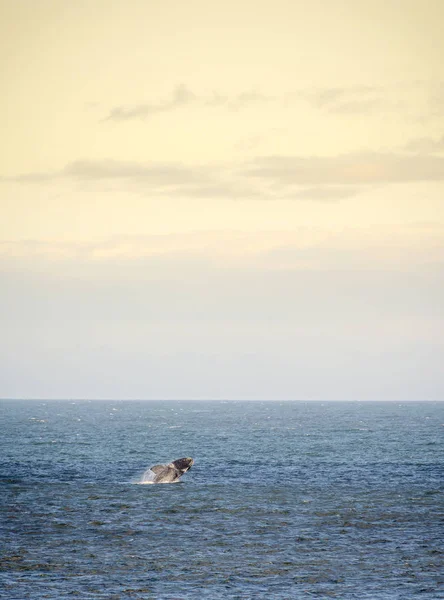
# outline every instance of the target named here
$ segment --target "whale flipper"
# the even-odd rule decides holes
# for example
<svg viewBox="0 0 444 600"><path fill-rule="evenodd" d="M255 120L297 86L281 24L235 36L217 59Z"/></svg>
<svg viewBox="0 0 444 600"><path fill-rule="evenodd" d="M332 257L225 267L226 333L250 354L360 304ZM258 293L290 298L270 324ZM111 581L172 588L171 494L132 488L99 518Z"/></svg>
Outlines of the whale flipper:
<svg viewBox="0 0 444 600"><path fill-rule="evenodd" d="M167 468L168 465L163 464L159 464L151 467L150 466L150 470L156 474L158 474L166 468Z"/></svg>

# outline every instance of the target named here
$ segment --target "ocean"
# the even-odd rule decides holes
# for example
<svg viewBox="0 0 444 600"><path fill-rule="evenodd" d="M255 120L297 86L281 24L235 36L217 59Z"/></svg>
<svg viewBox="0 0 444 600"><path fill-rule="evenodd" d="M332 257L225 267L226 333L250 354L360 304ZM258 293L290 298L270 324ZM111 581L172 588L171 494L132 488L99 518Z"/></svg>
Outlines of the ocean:
<svg viewBox="0 0 444 600"><path fill-rule="evenodd" d="M444 458L444 403L172 401L4 401L0 402L0 443L1 527L0 597L7 600L80 598L85 599L291 599L320 598L388 600L444 598L443 542L444 538L443 466ZM138 485L148 466L190 456L196 464L174 485Z"/></svg>

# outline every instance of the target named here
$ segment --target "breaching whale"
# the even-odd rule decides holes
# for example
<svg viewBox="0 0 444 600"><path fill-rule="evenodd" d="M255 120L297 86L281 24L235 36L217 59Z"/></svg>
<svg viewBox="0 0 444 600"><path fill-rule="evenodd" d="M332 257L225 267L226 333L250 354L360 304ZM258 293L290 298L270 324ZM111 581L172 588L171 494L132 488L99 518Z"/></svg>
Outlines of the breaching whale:
<svg viewBox="0 0 444 600"><path fill-rule="evenodd" d="M168 464L158 464L151 467L146 471L142 479L141 483L174 483L178 481L181 476L191 468L194 463L193 459L189 457L178 459Z"/></svg>

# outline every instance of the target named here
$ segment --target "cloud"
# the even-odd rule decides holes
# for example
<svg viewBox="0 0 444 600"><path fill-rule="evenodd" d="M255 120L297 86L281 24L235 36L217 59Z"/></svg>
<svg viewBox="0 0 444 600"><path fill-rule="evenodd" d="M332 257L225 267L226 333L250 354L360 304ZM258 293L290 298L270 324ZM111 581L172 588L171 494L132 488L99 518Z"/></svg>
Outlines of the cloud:
<svg viewBox="0 0 444 600"><path fill-rule="evenodd" d="M107 191L118 190L120 185L124 185L127 192L149 194L160 197L164 196L190 198L257 198L272 197L273 193L262 189L259 181L247 181L223 165L187 165L179 163L166 163L106 160L79 160L68 163L61 171L21 174L16 176L0 178L0 183L37 184L59 180L66 180L92 186L106 186Z"/></svg>
<svg viewBox="0 0 444 600"><path fill-rule="evenodd" d="M124 121L136 119L145 119L157 114L172 111L195 101L196 97L184 84L179 84L173 91L172 96L169 100L156 104L142 104L127 108L123 106L119 106L112 109L105 120L108 121Z"/></svg>
<svg viewBox="0 0 444 600"><path fill-rule="evenodd" d="M334 201L351 197L357 195L360 190L351 186L316 186L314 187L304 188L297 191L289 192L286 195L287 198L312 200L321 201Z"/></svg>
<svg viewBox="0 0 444 600"><path fill-rule="evenodd" d="M344 97L346 93L346 88L324 88L322 89L318 89L311 92L307 92L303 94L311 103L313 105L317 107L322 108L326 106L330 106L334 102Z"/></svg>
<svg viewBox="0 0 444 600"><path fill-rule="evenodd" d="M398 117L414 118L424 120L439 118L444 114L444 85L441 81L433 84L425 82L403 82L385 86L358 85L353 86L306 88L287 93L280 97L267 95L253 88L236 94L227 94L215 89L211 94L198 94L182 83L174 88L169 98L156 102L149 102L126 106L122 105L113 107L102 121L118 123L135 120L143 120L188 106L201 106L211 108L222 108L233 111L238 111L247 107L269 102L273 100L287 105L295 101L307 103L313 108L329 114L342 116L369 115L379 112L396 112ZM429 90L424 98L424 89Z"/></svg>
<svg viewBox="0 0 444 600"><path fill-rule="evenodd" d="M142 163L126 161L105 160L101 161L90 161L84 160L74 162L67 165L62 172L65 177L83 181L96 182L123 180L127 182L132 182L140 191L147 190L158 195L169 195L198 198L240 198L265 196L258 188L257 182L246 183L244 179L240 181L222 168L217 169L209 165L197 166L191 166L178 163Z"/></svg>
<svg viewBox="0 0 444 600"><path fill-rule="evenodd" d="M430 105L429 110L429 116L441 118L444 114L444 82L439 82L432 86L429 98Z"/></svg>
<svg viewBox="0 0 444 600"><path fill-rule="evenodd" d="M415 181L444 181L444 158L429 155L419 156L411 156L393 153L369 153L354 153L328 157L266 156L257 158L244 172L245 176L276 182L280 185L312 185L316 186L335 185L355 185L393 183Z"/></svg>
<svg viewBox="0 0 444 600"><path fill-rule="evenodd" d="M115 235L99 241L72 242L64 240L30 240L0 241L0 270L8 265L14 269L21 269L18 260L33 261L34 269L39 262L49 261L54 265L60 262L78 262L84 270L87 264L105 266L138 264L142 260L145 266L151 265L155 273L168 271L169 265L191 268L204 268L212 269L217 267L273 269L293 269L312 270L355 267L371 269L423 269L426 264L440 267L444 258L444 247L443 224L417 222L403 225L375 225L344 228L337 232L328 227L300 226L292 230L243 231L239 230L208 230L169 234L147 235ZM183 273L179 268L178 277Z"/></svg>
<svg viewBox="0 0 444 600"><path fill-rule="evenodd" d="M435 181L444 181L444 157L431 154L391 153L376 153L369 152L345 154L334 156L259 156L249 163L216 165L212 164L190 165L179 163L167 163L108 160L80 160L69 163L60 171L20 174L14 177L0 178L0 182L15 182L21 184L36 184L65 179L93 186L106 184L108 190L118 189L122 184L128 192L164 196L190 198L221 198L234 199L239 198L312 200L317 201L339 200L356 195L366 186L408 182ZM432 143L421 141L424 146ZM438 142L433 145L440 146L443 142Z"/></svg>
<svg viewBox="0 0 444 600"><path fill-rule="evenodd" d="M381 95L384 89L380 87L364 86L356 86L352 87L341 87L319 88L313 90L301 91L298 95L308 101L311 106L332 113L352 114L367 113L371 112L377 108L381 107L383 103L383 99Z"/></svg>
<svg viewBox="0 0 444 600"><path fill-rule="evenodd" d="M328 110L332 113L348 115L367 113L373 112L383 106L383 100L376 98L369 98L371 99L359 100L351 100L337 103L331 106Z"/></svg>
<svg viewBox="0 0 444 600"><path fill-rule="evenodd" d="M132 161L102 160L79 160L68 164L61 173L66 177L82 180L98 181L102 180L121 179L150 182L153 184L167 186L200 182L208 182L209 167L192 167L177 163L143 163Z"/></svg>
<svg viewBox="0 0 444 600"><path fill-rule="evenodd" d="M269 101L271 98L259 92L253 90L251 91L243 92L230 98L216 95L206 104L212 106L219 106L223 105L232 110L239 110L247 106L261 103Z"/></svg>
<svg viewBox="0 0 444 600"><path fill-rule="evenodd" d="M225 107L232 110L239 110L251 105L256 104L270 100L270 98L255 90L245 91L233 96L224 95L215 90L210 97L198 96L193 92L184 84L180 84L173 90L171 98L162 102L152 104L152 103L139 104L131 107L119 106L112 108L108 115L103 121L109 121L120 122L134 120L143 120L159 114L173 111L180 108L200 102L209 107Z"/></svg>
<svg viewBox="0 0 444 600"><path fill-rule="evenodd" d="M146 163L127 161L105 160L79 160L67 164L63 169L57 172L28 174L3 179L3 181L12 181L18 183L41 183L57 179L67 179L91 185L116 182L124 182L127 190L134 192L149 192L158 196L173 196L191 198L218 198L237 199L242 198L312 200L318 201L338 200L358 194L359 189L349 186L323 185L307 187L293 185L298 182L281 180L270 186L264 185L257 176L248 178L237 173L235 169L217 168L208 165L192 166L176 163Z"/></svg>
<svg viewBox="0 0 444 600"><path fill-rule="evenodd" d="M444 135L437 139L428 137L417 138L413 139L406 144L404 148L407 151L422 154L444 153Z"/></svg>
<svg viewBox="0 0 444 600"><path fill-rule="evenodd" d="M10 177L0 177L0 182L13 181L19 183L42 183L53 180L62 176L63 176L63 172L57 172L45 172L25 173Z"/></svg>
<svg viewBox="0 0 444 600"><path fill-rule="evenodd" d="M398 153L369 153L353 153L328 157L269 156L258 157L249 165L245 165L239 172L234 167L207 165L188 165L181 163L166 163L107 160L82 160L71 162L60 172L19 175L13 180L23 182L29 182L64 177L85 181L126 180L162 187L186 186L191 195L204 195L208 192L215 192L218 196L223 195L223 189L228 193L247 192L246 177L252 182L258 179L273 180L277 183L277 189L269 191L269 195L285 192L295 195L294 190L288 186L311 186L308 190L297 190L296 195L314 198L337 197L349 196L351 192L339 187L324 187L330 186L374 184L415 181L444 181L444 158L427 154L419 156L414 156ZM242 175L242 179L238 179L238 173Z"/></svg>
<svg viewBox="0 0 444 600"><path fill-rule="evenodd" d="M201 184L175 190L176 194L192 198L230 198L234 199L245 198L269 198L270 194L265 191L260 190L258 186L254 186L249 185L244 182L232 181L220 181L207 185Z"/></svg>

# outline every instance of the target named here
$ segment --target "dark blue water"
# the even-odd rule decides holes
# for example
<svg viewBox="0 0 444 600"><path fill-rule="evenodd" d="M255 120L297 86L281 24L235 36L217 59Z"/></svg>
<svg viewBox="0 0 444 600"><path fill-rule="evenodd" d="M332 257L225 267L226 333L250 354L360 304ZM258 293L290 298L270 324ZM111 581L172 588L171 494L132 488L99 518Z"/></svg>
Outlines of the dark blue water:
<svg viewBox="0 0 444 600"><path fill-rule="evenodd" d="M249 598L428 599L444 598L443 550L444 528L443 491L444 403L154 402L79 401L75 402L3 401L0 406L1 501L2 505L0 597L9 599L78 598L245 599ZM196 463L177 485L135 485L147 466L184 456L192 456Z"/></svg>

